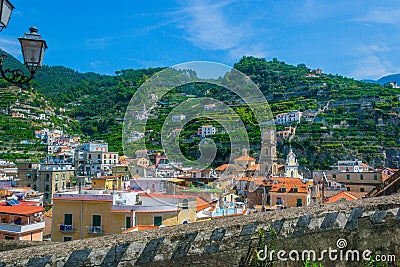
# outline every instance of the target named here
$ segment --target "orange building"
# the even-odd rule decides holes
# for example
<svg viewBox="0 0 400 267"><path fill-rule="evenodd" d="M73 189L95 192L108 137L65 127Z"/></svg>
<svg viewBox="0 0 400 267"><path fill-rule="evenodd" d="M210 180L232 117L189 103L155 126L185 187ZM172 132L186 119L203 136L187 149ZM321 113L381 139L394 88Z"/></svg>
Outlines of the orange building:
<svg viewBox="0 0 400 267"><path fill-rule="evenodd" d="M41 205L40 207L38 202L20 202L13 200L8 200L5 202L0 203L0 239L17 240L43 241L43 231L45 224L43 217L44 208Z"/></svg>
<svg viewBox="0 0 400 267"><path fill-rule="evenodd" d="M282 205L286 207L297 207L306 206L310 205L311 201L311 192L308 185L302 182L302 180L298 178L273 178L272 186L270 190L269 189L270 201L271 205Z"/></svg>

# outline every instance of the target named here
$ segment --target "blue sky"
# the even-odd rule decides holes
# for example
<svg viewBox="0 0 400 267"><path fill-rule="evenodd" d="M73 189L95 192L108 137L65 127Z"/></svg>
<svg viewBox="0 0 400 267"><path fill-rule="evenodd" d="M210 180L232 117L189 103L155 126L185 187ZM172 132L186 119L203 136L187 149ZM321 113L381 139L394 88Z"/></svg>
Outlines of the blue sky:
<svg viewBox="0 0 400 267"><path fill-rule="evenodd" d="M400 1L370 0L322 0L262 1L230 0L222 1L190 0L186 1L158 0L137 1L131 0L106 1L102 0L75 0L65 1L43 0L11 0L16 8L12 15L9 27L0 33L0 47L21 59L17 37L21 36L32 25L36 25L49 46L44 59L46 65L61 65L83 72L91 71L99 73L112 74L117 70L133 68L168 66L194 60L211 61L232 65L244 55L251 55L271 59L275 57L290 64L304 63L311 68L321 68L327 73L338 74L359 79L377 78L394 73L400 73Z"/></svg>

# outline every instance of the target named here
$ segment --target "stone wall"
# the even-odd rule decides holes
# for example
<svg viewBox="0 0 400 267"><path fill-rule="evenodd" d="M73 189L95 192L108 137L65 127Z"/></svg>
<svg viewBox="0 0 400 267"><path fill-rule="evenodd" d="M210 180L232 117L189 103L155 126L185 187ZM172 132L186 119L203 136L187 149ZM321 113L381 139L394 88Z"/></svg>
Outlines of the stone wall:
<svg viewBox="0 0 400 267"><path fill-rule="evenodd" d="M258 241L258 230L265 229L273 229L276 233L276 239L272 239L268 246L277 250L282 249L289 251L293 249L302 250L314 250L319 252L330 247L338 250L336 241L340 238L347 242L345 249L369 250L376 254L394 255L400 258L400 194L390 196L360 200L313 207L294 208L278 211L220 219L201 223L195 223L147 231L116 235L57 244L51 244L2 252L0 254L0 266L163 266L240 266L244 266L248 262ZM321 260L325 266L362 266L361 262L334 262ZM280 261L277 266L302 266L304 261L294 262L290 261L284 262Z"/></svg>

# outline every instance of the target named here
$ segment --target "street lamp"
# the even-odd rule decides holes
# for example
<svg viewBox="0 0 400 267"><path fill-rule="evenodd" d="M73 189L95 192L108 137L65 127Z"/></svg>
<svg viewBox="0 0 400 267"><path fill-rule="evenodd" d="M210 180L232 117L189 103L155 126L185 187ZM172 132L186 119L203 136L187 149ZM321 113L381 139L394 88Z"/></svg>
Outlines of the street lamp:
<svg viewBox="0 0 400 267"><path fill-rule="evenodd" d="M9 82L16 84L22 84L27 83L32 80L38 68L42 67L42 64L45 50L47 49L46 41L42 39L36 27L29 27L30 33L25 33L23 37L18 38L20 42L25 65L31 74L28 76L20 69L15 70L3 69L3 61L8 55L4 54L0 56L0 71L3 79Z"/></svg>
<svg viewBox="0 0 400 267"><path fill-rule="evenodd" d="M0 32L9 25L8 24L8 23L10 19L12 11L13 11L14 7L8 0L0 0Z"/></svg>

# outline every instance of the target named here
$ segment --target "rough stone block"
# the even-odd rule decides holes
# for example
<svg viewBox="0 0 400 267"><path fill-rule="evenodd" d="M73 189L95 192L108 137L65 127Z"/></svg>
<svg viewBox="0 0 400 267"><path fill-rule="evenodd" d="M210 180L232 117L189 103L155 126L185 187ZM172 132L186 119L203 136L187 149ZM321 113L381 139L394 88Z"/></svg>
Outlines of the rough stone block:
<svg viewBox="0 0 400 267"><path fill-rule="evenodd" d="M84 263L88 257L91 251L90 249L86 249L84 250L77 250L73 251L64 266L64 267L68 267L83 266Z"/></svg>
<svg viewBox="0 0 400 267"><path fill-rule="evenodd" d="M313 214L305 214L307 215L300 216L297 222L295 229L293 233L293 236L296 236L303 235L308 227L310 223L313 216Z"/></svg>
<svg viewBox="0 0 400 267"><path fill-rule="evenodd" d="M153 239L148 242L145 247L135 264L136 265L144 264L152 262L158 250L164 239L164 237L160 237L162 238Z"/></svg>
<svg viewBox="0 0 400 267"><path fill-rule="evenodd" d="M335 212L331 213L328 213L326 214L324 219L320 227L321 230L329 230L333 229L337 227L336 219L338 218L339 212Z"/></svg>
<svg viewBox="0 0 400 267"><path fill-rule="evenodd" d="M189 233L185 235L184 236L179 242L176 247L171 257L171 261L172 260L186 256L189 250L192 243L196 237L198 233L196 232L192 232L194 233Z"/></svg>
<svg viewBox="0 0 400 267"><path fill-rule="evenodd" d="M33 258L28 260L27 266L32 267L45 267L49 260L50 260L51 256L52 255L47 255L47 256L39 258Z"/></svg>
<svg viewBox="0 0 400 267"><path fill-rule="evenodd" d="M387 213L387 211L376 211L370 218L371 221L375 224L377 224L385 222L384 219L386 217Z"/></svg>
<svg viewBox="0 0 400 267"><path fill-rule="evenodd" d="M110 266L116 267L121 260L124 255L130 244L131 243L127 243L125 244L114 246L109 250L106 256L102 262L100 266L102 267L106 267Z"/></svg>
<svg viewBox="0 0 400 267"><path fill-rule="evenodd" d="M349 230L353 230L358 228L358 220L363 214L363 208L354 208L351 213L347 222L344 228L344 229Z"/></svg>

